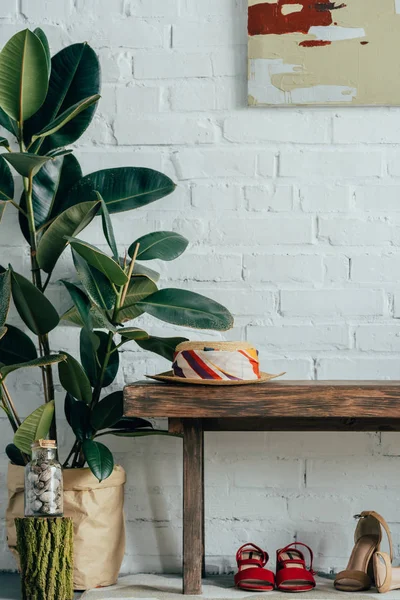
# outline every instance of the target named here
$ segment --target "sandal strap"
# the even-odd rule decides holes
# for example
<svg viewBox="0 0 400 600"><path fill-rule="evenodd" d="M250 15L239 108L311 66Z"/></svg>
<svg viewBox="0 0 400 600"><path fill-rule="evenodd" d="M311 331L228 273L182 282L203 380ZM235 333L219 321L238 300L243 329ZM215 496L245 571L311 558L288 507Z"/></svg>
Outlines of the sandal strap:
<svg viewBox="0 0 400 600"><path fill-rule="evenodd" d="M278 571L276 575L276 584L278 588L285 585L287 583L294 581L299 581L299 588L307 583L307 588L311 586L315 587L316 583L312 573L309 570L296 568L284 567Z"/></svg>
<svg viewBox="0 0 400 600"><path fill-rule="evenodd" d="M384 518L375 511L363 511L363 512L355 516L355 518L362 519L367 517L371 517L375 518L382 527L385 532L387 536L389 545L390 553L390 557L391 563L393 560L393 547L391 533L388 525Z"/></svg>
<svg viewBox="0 0 400 600"><path fill-rule="evenodd" d="M301 542L294 542L289 544L285 547L277 551L277 564L282 563L283 565L290 564L303 564L304 568L312 574L315 574L312 568L313 564L313 552L309 546ZM285 559L279 558L281 554L291 550L296 550L303 559ZM296 548L297 546L301 546L307 549L309 553L310 560L310 564L307 570L304 557L303 553Z"/></svg>
<svg viewBox="0 0 400 600"><path fill-rule="evenodd" d="M262 567L268 562L269 556L267 552L263 550L259 547L252 543L246 543L239 548L236 554L236 560L238 565L241 564L256 564ZM249 553L254 552L260 553L262 557L261 559L255 558L247 559L243 559L242 556L245 551Z"/></svg>
<svg viewBox="0 0 400 600"><path fill-rule="evenodd" d="M361 584L364 588L369 589L371 585L371 579L368 574L362 571L356 570L343 570L336 575L334 583L335 587L342 579L353 580Z"/></svg>
<svg viewBox="0 0 400 600"><path fill-rule="evenodd" d="M275 577L273 572L267 569L259 567L249 567L251 568L241 570L236 573L234 577L235 584L237 585L243 580L255 580L264 581L273 587L275 583Z"/></svg>

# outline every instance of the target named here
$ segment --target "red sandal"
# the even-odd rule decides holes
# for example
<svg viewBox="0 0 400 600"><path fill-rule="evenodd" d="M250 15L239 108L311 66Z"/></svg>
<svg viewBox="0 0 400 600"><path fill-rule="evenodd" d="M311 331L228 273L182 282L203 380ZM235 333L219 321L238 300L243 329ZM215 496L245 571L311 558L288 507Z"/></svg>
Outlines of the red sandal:
<svg viewBox="0 0 400 600"><path fill-rule="evenodd" d="M294 592L302 592L312 590L316 584L313 575L316 573L312 570L313 556L312 550L305 544L298 542L294 542L277 551L276 588L281 591ZM302 552L295 547L298 546L303 546L310 552L310 567L307 569L304 556Z"/></svg>
<svg viewBox="0 0 400 600"><path fill-rule="evenodd" d="M270 591L274 589L275 576L273 572L264 568L269 559L268 553L251 543L243 545L237 552L236 557L238 567L238 571L234 577L235 585L239 588L250 591Z"/></svg>

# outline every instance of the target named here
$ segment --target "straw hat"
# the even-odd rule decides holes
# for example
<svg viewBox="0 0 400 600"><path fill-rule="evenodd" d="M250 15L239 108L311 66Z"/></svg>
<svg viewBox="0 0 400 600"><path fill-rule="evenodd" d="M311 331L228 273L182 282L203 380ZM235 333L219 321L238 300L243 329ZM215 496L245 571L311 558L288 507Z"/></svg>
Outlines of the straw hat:
<svg viewBox="0 0 400 600"><path fill-rule="evenodd" d="M285 373L275 375L259 371L258 351L250 344L246 342L217 342L213 341L180 343L176 348L171 371L152 376L146 375L149 378L161 381L186 384L205 385L246 385L266 382Z"/></svg>

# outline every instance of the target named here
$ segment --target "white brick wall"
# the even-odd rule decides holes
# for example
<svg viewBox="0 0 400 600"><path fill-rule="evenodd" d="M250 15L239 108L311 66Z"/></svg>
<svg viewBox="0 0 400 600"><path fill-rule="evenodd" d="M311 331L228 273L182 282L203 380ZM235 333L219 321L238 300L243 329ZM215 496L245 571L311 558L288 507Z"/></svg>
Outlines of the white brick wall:
<svg viewBox="0 0 400 600"><path fill-rule="evenodd" d="M76 151L86 172L111 166L134 165L164 170L180 185L175 194L141 211L114 217L120 242L127 246L138 234L169 227L190 237L189 251L176 262L161 265L163 282L209 294L230 307L236 318L236 328L225 335L227 339L248 339L258 346L265 371L285 371L290 379L356 378L398 379L400 368L400 291L397 281L400 268L400 114L398 109L247 109L246 102L246 0L2 0L0 8L0 45L23 27L44 26L54 51L69 43L88 40L99 54L103 70L103 96L94 125L86 132ZM294 433L207 434L207 546L209 570L226 570L233 565L236 547L249 539L264 546L273 556L275 549L296 537L314 546L319 571L335 571L344 567L352 544L353 514L371 506L385 515L398 535L398 514L400 434ZM106 440L128 471L127 513L128 544L123 572L178 570L181 545L181 441L162 437L133 440ZM1 256L27 275L30 262L11 209L0 227ZM168 366L163 360L130 347L122 353L122 369L112 389ZM33 409L40 393L40 378L32 373L10 379L10 386L23 415ZM1 537L0 569L15 568L4 544L4 521L6 457L0 454ZM77 352L76 331L64 328L52 336L53 348ZM84 236L93 243L103 244L100 225L92 225ZM159 335L177 334L177 329L154 321L152 331ZM72 275L67 254L57 267L57 277ZM63 454L72 437L60 420L60 437ZM12 439L7 423L0 417L0 439ZM56 286L49 293L60 308L67 308ZM62 392L57 400L62 414Z"/></svg>

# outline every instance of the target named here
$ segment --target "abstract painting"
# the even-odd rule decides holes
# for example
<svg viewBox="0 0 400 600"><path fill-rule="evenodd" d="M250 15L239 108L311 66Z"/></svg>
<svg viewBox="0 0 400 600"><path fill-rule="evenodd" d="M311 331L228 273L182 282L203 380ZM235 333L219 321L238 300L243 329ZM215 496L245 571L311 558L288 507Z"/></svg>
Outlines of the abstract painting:
<svg viewBox="0 0 400 600"><path fill-rule="evenodd" d="M249 68L249 106L334 105L400 105L400 0L346 0L342 1L318 0L248 0Z"/></svg>

